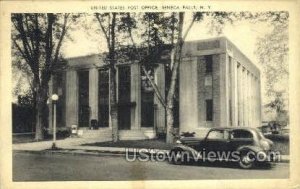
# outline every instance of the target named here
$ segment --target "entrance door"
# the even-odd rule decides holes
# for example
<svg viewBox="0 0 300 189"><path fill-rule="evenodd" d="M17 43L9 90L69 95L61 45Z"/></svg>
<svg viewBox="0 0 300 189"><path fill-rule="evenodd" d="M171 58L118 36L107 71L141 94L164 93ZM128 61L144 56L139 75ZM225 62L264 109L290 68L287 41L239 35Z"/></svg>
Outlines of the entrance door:
<svg viewBox="0 0 300 189"><path fill-rule="evenodd" d="M118 89L118 121L119 129L122 130L130 130L131 126L131 102L130 98L131 90L131 81L130 83L131 75L130 66L123 66L118 68L118 84L119 82Z"/></svg>
<svg viewBox="0 0 300 189"><path fill-rule="evenodd" d="M141 126L144 127L153 127L154 125L154 93L152 92L142 92L141 107Z"/></svg>
<svg viewBox="0 0 300 189"><path fill-rule="evenodd" d="M87 71L79 71L78 74L79 93L79 108L78 115L79 127L89 127L90 110L89 103L89 72Z"/></svg>

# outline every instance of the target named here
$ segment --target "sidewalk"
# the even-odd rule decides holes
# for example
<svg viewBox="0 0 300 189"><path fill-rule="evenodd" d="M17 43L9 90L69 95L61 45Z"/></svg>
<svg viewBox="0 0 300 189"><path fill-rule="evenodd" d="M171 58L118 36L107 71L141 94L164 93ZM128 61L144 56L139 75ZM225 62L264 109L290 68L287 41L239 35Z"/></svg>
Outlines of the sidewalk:
<svg viewBox="0 0 300 189"><path fill-rule="evenodd" d="M58 140L56 141L56 145L58 148L69 149L77 146L78 147L82 145L82 144L98 142L103 142L111 140L109 139L102 139L94 138L96 139L82 138L65 138L67 139ZM21 143L11 145L13 149L13 150L30 151L40 151L50 149L52 146L53 141L42 141L40 142Z"/></svg>
<svg viewBox="0 0 300 189"><path fill-rule="evenodd" d="M103 156L101 155L123 156L126 154L126 150L128 150L127 152L134 153L132 148L127 149L123 147L109 147L87 146L83 146L82 144L98 142L104 142L109 140L107 139L93 139L73 138L69 138L65 139L56 141L56 146L60 149L56 150L51 150L52 141L48 141L36 142L27 143L13 144L13 151L21 151L35 153L63 154L82 155L86 155ZM160 153L168 153L168 150L154 149L150 149L152 150L147 149L149 154L155 155L159 152ZM289 163L290 159L290 155L281 155L281 161L278 163ZM138 151L142 149L140 149L133 149Z"/></svg>

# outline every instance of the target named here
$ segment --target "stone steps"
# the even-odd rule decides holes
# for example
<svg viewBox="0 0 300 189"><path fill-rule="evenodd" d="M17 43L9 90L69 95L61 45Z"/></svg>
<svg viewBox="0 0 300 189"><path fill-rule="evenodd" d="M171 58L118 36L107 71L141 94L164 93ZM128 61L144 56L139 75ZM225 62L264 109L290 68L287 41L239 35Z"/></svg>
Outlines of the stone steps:
<svg viewBox="0 0 300 189"><path fill-rule="evenodd" d="M94 130L80 129L78 130L78 134L80 138L93 139L110 139L111 141L112 136L112 132L111 128L104 128L106 129L101 128L101 129ZM145 135L145 130L120 130L119 133L119 139L122 140L138 140L149 139L149 136Z"/></svg>
<svg viewBox="0 0 300 189"><path fill-rule="evenodd" d="M90 130L81 130L79 129L78 131L80 138L111 138L112 136L112 132L110 128L105 128L107 129Z"/></svg>
<svg viewBox="0 0 300 189"><path fill-rule="evenodd" d="M142 130L120 130L119 133L119 139L122 140L140 140L147 139L147 138L144 134Z"/></svg>

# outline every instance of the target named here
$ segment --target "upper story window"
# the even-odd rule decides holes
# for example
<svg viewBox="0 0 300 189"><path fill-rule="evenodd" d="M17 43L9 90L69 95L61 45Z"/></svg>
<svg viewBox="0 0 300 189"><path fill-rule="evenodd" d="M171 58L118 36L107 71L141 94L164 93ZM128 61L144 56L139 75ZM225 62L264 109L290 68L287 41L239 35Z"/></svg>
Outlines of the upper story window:
<svg viewBox="0 0 300 189"><path fill-rule="evenodd" d="M212 73L213 69L213 62L212 55L206 55L205 58L206 70L205 71L208 75L208 73Z"/></svg>
<svg viewBox="0 0 300 189"><path fill-rule="evenodd" d="M213 100L211 99L207 99L206 102L206 121L213 121Z"/></svg>

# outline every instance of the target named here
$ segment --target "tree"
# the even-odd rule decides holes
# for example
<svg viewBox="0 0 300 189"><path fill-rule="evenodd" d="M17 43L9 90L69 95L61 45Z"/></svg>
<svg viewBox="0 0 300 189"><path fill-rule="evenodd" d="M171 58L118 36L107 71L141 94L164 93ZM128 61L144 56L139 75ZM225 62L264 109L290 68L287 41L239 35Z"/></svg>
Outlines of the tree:
<svg viewBox="0 0 300 189"><path fill-rule="evenodd" d="M287 112L285 102L284 95L284 91L275 91L277 92L273 92L274 96L275 96L270 102L265 105L266 108L268 108L272 111L274 110L276 114L276 119L275 121L279 122L283 122L287 123L288 121Z"/></svg>
<svg viewBox="0 0 300 189"><path fill-rule="evenodd" d="M172 13L168 16L163 18L164 13L145 13L143 19L144 23L146 19L147 26L145 27L147 28L145 36L147 36L145 42L148 47L148 52L144 53L138 52L142 50L141 49L134 40L132 32L132 28L130 24L127 25L127 31L132 42L135 53L140 63L142 70L153 88L156 95L161 103L164 107L166 111L166 142L171 143L173 142L174 133L173 129L174 125L174 99L176 94L176 90L178 77L178 72L182 54L182 48L185 40L187 36L195 21L200 21L202 18L202 13L194 13L191 22L188 26L185 32L183 34L183 24L185 20L185 12L180 12L178 13ZM149 74L146 67L148 66L160 57L163 49L167 49L168 47L170 50L170 60L169 64L170 74L170 79L167 84L167 93L166 98L164 98L156 85ZM164 38L172 42L164 43ZM127 13L128 21L131 16ZM169 28L167 25L169 21L170 23Z"/></svg>
<svg viewBox="0 0 300 189"><path fill-rule="evenodd" d="M118 109L116 93L116 70L115 66L116 62L116 34L117 18L117 13L105 13L101 14L96 12L95 16L105 37L108 50L108 54L106 58L108 62L109 72L109 96L110 112L109 112L111 120L112 132L112 138L114 142L118 141L119 140L118 133Z"/></svg>
<svg viewBox="0 0 300 189"><path fill-rule="evenodd" d="M12 14L11 19L13 27L12 32L12 44L13 48L12 53L17 60L15 63L22 70L32 75L32 84L31 86L34 99L35 113L35 130L36 128L35 139L38 140L43 139L43 127L47 122L47 117L45 109L47 108L48 90L48 85L53 69L60 63L60 50L67 32L70 27L69 18L75 19L76 15L64 14L56 14L50 13L44 14L35 13L31 14L27 13L28 14Z"/></svg>

